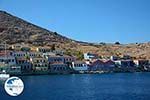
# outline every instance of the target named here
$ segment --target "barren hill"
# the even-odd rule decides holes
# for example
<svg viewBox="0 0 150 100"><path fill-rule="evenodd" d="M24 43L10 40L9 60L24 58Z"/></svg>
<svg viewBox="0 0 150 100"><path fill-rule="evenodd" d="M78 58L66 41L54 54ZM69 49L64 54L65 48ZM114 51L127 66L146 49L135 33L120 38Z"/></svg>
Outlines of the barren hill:
<svg viewBox="0 0 150 100"><path fill-rule="evenodd" d="M80 57L82 52L89 52L98 53L100 57L101 56L108 57L106 56L116 55L120 56L121 55L129 55L135 58L145 58L150 59L150 43L131 44L122 45L116 44L96 44L83 42L79 42L68 38L57 33L58 32L53 32L40 27L28 22L23 20L23 19L16 17L4 11L0 11L0 43L4 42L5 40L8 44L23 43L28 44L32 46L50 46L53 44L55 44L57 48L59 48L65 51L66 51L67 54L76 55Z"/></svg>
<svg viewBox="0 0 150 100"><path fill-rule="evenodd" d="M42 44L46 44L50 42L52 43L53 42L67 42L71 40L61 35L57 34L57 32L55 32L49 31L38 26L32 24L26 21L24 21L24 20L14 16L4 11L0 11L0 35L1 39L0 42L4 41L3 40L7 41L7 43L14 43L23 42L27 43L38 42Z"/></svg>

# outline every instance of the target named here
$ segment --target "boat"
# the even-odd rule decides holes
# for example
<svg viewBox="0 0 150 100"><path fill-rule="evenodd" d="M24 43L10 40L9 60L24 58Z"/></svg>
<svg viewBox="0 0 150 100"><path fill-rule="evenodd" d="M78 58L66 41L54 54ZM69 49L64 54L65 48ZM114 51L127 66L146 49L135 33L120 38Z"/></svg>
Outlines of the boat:
<svg viewBox="0 0 150 100"><path fill-rule="evenodd" d="M0 72L0 79L3 79L1 80L5 79L4 80L7 79L11 76L5 72L7 71L3 70L1 74Z"/></svg>

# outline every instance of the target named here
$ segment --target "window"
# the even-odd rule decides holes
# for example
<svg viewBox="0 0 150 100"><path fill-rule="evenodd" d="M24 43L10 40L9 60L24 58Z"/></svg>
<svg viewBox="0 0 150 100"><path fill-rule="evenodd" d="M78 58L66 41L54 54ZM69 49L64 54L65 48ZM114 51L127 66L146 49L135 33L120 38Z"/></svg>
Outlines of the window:
<svg viewBox="0 0 150 100"><path fill-rule="evenodd" d="M12 59L12 62L14 62L14 59Z"/></svg>
<svg viewBox="0 0 150 100"><path fill-rule="evenodd" d="M52 68L55 70L56 70L56 67Z"/></svg>

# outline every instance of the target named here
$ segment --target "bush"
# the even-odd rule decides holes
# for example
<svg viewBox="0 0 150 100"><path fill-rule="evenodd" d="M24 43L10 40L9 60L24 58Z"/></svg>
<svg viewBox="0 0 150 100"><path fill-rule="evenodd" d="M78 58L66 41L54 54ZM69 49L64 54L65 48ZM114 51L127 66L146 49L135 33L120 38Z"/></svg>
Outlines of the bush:
<svg viewBox="0 0 150 100"><path fill-rule="evenodd" d="M116 45L120 45L120 43L119 42L115 42Z"/></svg>

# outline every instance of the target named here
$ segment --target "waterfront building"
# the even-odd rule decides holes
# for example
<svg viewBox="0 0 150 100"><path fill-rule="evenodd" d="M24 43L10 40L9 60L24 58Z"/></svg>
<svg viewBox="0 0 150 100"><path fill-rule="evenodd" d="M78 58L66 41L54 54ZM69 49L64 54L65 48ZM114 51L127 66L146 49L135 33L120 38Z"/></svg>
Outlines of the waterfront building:
<svg viewBox="0 0 150 100"><path fill-rule="evenodd" d="M32 64L33 73L34 72L38 72L36 73L40 72L38 73L42 72L46 72L44 73L48 72L49 64L47 59L46 58L38 57L33 57L35 58L30 58L30 60Z"/></svg>
<svg viewBox="0 0 150 100"><path fill-rule="evenodd" d="M19 57L21 58L16 58L17 66L20 66L21 68L21 72L24 73L31 73L32 71L32 64L29 59L28 59L24 57Z"/></svg>
<svg viewBox="0 0 150 100"><path fill-rule="evenodd" d="M70 73L71 72L71 68L66 64L65 64L62 62L56 62L58 63L54 62L56 63L50 64L50 69L49 67L50 73L61 74Z"/></svg>
<svg viewBox="0 0 150 100"><path fill-rule="evenodd" d="M103 61L101 60L95 60L93 61L92 61L89 67L89 71L96 71L103 70L105 66Z"/></svg>
<svg viewBox="0 0 150 100"><path fill-rule="evenodd" d="M149 67L149 60L141 59L137 59L139 60L134 60L134 62L137 68L138 67Z"/></svg>
<svg viewBox="0 0 150 100"><path fill-rule="evenodd" d="M106 60L105 62L104 60L104 64L105 68L104 66L105 70L111 71L115 70L115 68L116 66L114 61L110 60Z"/></svg>
<svg viewBox="0 0 150 100"><path fill-rule="evenodd" d="M118 60L116 61L115 62L116 66L120 68L131 68L135 67L135 65L133 61L134 60Z"/></svg>
<svg viewBox="0 0 150 100"><path fill-rule="evenodd" d="M76 58L72 56L62 55L64 56L61 56L63 60L64 63L69 64L77 60L76 59Z"/></svg>
<svg viewBox="0 0 150 100"><path fill-rule="evenodd" d="M8 67L8 64L0 62L0 73L4 72L2 71L5 70L6 72L6 68Z"/></svg>
<svg viewBox="0 0 150 100"><path fill-rule="evenodd" d="M47 58L45 59L49 59L48 60L50 68L48 69L52 69L49 71L52 73L69 73L71 70L70 66L73 61L75 61L75 58L70 56L65 56L53 55L49 55L45 57Z"/></svg>
<svg viewBox="0 0 150 100"><path fill-rule="evenodd" d="M9 66L8 65L6 72L11 75L21 75L21 66L13 65Z"/></svg>
<svg viewBox="0 0 150 100"><path fill-rule="evenodd" d="M71 64L74 60L75 62L75 57L69 56L65 56L67 55L63 56L54 55L51 55L47 56L47 58L50 64L53 63L58 62L62 62L66 64L70 63Z"/></svg>
<svg viewBox="0 0 150 100"><path fill-rule="evenodd" d="M81 71L85 72L83 71L88 71L88 66L85 62L79 61L74 61L76 62L72 62L72 67L74 71L83 72Z"/></svg>
<svg viewBox="0 0 150 100"><path fill-rule="evenodd" d="M52 56L54 55L49 55L48 57L48 61L50 64L62 62L64 63L63 57L61 56L54 56L56 55Z"/></svg>
<svg viewBox="0 0 150 100"><path fill-rule="evenodd" d="M16 60L14 56L0 56L0 63L4 63L10 65L8 66L15 65L16 65Z"/></svg>
<svg viewBox="0 0 150 100"><path fill-rule="evenodd" d="M89 53L84 53L84 59L87 60L98 59L98 55L97 54Z"/></svg>

